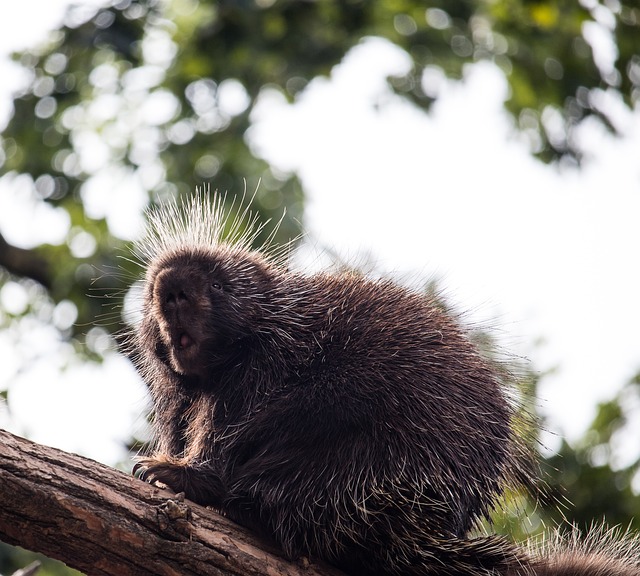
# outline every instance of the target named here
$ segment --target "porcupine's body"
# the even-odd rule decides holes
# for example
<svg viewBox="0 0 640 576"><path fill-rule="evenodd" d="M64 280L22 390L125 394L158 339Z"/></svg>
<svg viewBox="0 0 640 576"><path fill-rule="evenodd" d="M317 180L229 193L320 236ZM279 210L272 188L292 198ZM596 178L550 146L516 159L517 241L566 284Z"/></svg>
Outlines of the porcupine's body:
<svg viewBox="0 0 640 576"><path fill-rule="evenodd" d="M230 518L274 539L289 556L306 555L327 560L354 574L437 574L442 575L529 574L533 565L526 554L500 538L467 539L468 530L489 511L510 479L526 480L522 456L512 428L513 411L496 371L483 359L456 320L430 298L383 280L372 280L356 274L297 275L248 248L248 239L239 234L226 245L219 237L226 221L219 205L210 206L200 197L182 213L175 207L157 215L142 249L147 266L143 320L137 336L138 365L154 400L156 443L154 455L139 462L142 478L160 481L195 501L218 508ZM236 233L245 222L239 218Z"/></svg>

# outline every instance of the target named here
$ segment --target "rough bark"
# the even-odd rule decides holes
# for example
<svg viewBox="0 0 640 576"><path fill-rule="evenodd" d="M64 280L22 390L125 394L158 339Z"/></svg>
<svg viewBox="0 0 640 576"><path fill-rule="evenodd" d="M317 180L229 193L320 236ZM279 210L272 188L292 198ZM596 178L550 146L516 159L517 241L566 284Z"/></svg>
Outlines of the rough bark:
<svg viewBox="0 0 640 576"><path fill-rule="evenodd" d="M278 550L211 510L181 499L171 492L152 486L121 472L85 458L31 442L0 430L0 540L48 555L90 575L142 576L147 575L178 576L205 575L227 575L336 576L340 573L331 567L287 562Z"/></svg>

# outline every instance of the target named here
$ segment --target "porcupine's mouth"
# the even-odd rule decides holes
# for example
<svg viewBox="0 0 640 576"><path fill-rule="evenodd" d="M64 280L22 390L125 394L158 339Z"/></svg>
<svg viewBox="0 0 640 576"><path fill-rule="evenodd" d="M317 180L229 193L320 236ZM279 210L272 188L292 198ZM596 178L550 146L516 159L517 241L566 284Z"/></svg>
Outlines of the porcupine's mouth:
<svg viewBox="0 0 640 576"><path fill-rule="evenodd" d="M189 348L195 344L194 339L186 332L180 332L178 336L174 343L174 347L179 350L185 350Z"/></svg>
<svg viewBox="0 0 640 576"><path fill-rule="evenodd" d="M192 372L194 363L198 357L199 349L198 342L186 331L180 329L171 335L170 342L171 354L171 360L174 370L181 374L188 374Z"/></svg>
<svg viewBox="0 0 640 576"><path fill-rule="evenodd" d="M185 330L181 328L174 331L170 338L170 344L174 357L179 360L182 359L186 359L194 355L197 350L197 341Z"/></svg>

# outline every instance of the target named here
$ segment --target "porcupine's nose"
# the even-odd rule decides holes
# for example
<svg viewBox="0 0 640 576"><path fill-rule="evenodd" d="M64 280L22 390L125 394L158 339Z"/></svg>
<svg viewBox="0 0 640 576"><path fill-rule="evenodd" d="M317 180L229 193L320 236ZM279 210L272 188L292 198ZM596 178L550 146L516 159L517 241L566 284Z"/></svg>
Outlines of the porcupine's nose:
<svg viewBox="0 0 640 576"><path fill-rule="evenodd" d="M156 305L159 309L167 335L173 346L177 349L183 350L191 347L194 342L193 338L189 333L191 327L198 312L197 307L196 289L192 282L178 269L168 268L160 272L156 278L153 293Z"/></svg>
<svg viewBox="0 0 640 576"><path fill-rule="evenodd" d="M164 298L164 302L166 306L173 307L182 307L188 304L190 300L184 290L179 288L167 291L167 292Z"/></svg>
<svg viewBox="0 0 640 576"><path fill-rule="evenodd" d="M161 272L156 279L154 294L156 301L165 313L172 316L179 315L191 309L193 302L193 296L186 282L170 268Z"/></svg>

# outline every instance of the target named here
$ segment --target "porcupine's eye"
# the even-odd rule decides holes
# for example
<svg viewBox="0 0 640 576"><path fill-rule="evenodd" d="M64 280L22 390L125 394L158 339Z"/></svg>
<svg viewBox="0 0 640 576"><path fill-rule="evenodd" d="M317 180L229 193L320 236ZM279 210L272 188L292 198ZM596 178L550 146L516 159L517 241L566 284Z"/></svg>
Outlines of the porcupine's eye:
<svg viewBox="0 0 640 576"><path fill-rule="evenodd" d="M214 290L222 290L222 285L218 282L215 281L211 283L211 288Z"/></svg>

